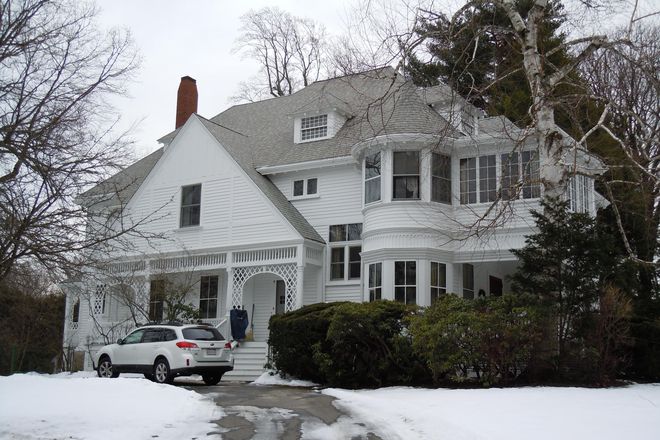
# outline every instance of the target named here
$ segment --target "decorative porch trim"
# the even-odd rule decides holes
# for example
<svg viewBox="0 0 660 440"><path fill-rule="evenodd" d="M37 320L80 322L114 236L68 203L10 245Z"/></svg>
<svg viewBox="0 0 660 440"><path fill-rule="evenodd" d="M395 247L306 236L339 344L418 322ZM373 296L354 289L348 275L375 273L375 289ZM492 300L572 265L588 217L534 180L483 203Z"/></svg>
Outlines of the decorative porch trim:
<svg viewBox="0 0 660 440"><path fill-rule="evenodd" d="M150 262L151 271L176 271L180 269L191 268L198 269L221 266L226 264L227 258L226 253L215 253L211 254L194 255L157 259Z"/></svg>
<svg viewBox="0 0 660 440"><path fill-rule="evenodd" d="M298 305L298 285L301 281L298 277L298 271L296 263L288 263L286 264L275 264L252 266L245 266L233 267L232 294L232 306L239 307L242 305L243 291L244 286L247 280L256 275L262 273L272 273L282 278L285 284L285 313L294 310Z"/></svg>

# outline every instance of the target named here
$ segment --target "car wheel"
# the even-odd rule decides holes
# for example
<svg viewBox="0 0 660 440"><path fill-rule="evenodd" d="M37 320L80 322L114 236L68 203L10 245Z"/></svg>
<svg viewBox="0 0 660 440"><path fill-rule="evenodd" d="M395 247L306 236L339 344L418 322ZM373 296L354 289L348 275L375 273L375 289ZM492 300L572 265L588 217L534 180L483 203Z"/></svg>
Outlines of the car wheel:
<svg viewBox="0 0 660 440"><path fill-rule="evenodd" d="M166 359L160 358L155 361L153 372L154 381L157 383L172 383L174 378L170 370L169 364Z"/></svg>
<svg viewBox="0 0 660 440"><path fill-rule="evenodd" d="M115 378L119 376L119 373L114 371L113 370L112 362L108 356L105 356L100 359L99 364L97 368L97 373L99 377L104 378Z"/></svg>
<svg viewBox="0 0 660 440"><path fill-rule="evenodd" d="M215 374L213 375L203 375L202 378L205 384L208 385L217 385L220 381L222 377L222 374Z"/></svg>

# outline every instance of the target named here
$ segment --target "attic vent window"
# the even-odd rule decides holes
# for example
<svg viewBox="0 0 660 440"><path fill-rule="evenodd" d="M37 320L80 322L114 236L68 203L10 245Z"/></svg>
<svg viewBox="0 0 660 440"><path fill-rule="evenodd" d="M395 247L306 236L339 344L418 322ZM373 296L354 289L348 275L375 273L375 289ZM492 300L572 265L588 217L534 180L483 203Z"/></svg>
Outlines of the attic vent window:
<svg viewBox="0 0 660 440"><path fill-rule="evenodd" d="M328 131L328 114L318 115L320 116L306 117L301 119L301 141L313 140L314 139L327 137Z"/></svg>

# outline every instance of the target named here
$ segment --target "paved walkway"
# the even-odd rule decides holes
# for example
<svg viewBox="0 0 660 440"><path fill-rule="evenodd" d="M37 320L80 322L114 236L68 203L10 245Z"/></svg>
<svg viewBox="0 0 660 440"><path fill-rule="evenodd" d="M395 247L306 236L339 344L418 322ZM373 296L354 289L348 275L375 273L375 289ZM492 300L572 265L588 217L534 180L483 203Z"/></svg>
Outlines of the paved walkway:
<svg viewBox="0 0 660 440"><path fill-rule="evenodd" d="M232 440L310 439L319 438L323 439L380 440L372 431L367 424L352 418L338 410L332 403L336 399L311 389L279 386L258 386L243 384L222 383L216 386L208 386L185 384L185 387L210 397L223 409L225 416L216 421L223 439Z"/></svg>

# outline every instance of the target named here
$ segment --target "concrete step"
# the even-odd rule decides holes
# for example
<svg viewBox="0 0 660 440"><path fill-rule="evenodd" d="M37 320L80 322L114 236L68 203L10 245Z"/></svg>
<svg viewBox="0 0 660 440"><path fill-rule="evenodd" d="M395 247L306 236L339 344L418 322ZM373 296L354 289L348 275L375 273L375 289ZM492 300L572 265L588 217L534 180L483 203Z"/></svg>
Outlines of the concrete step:
<svg viewBox="0 0 660 440"><path fill-rule="evenodd" d="M260 342L244 342L234 350L234 370L226 373L223 377L222 381L253 381L263 374L264 370L264 366L267 360L268 347L266 343Z"/></svg>

